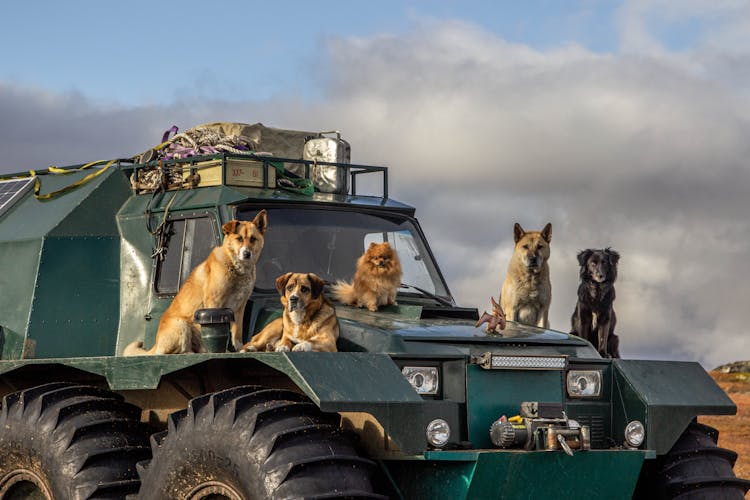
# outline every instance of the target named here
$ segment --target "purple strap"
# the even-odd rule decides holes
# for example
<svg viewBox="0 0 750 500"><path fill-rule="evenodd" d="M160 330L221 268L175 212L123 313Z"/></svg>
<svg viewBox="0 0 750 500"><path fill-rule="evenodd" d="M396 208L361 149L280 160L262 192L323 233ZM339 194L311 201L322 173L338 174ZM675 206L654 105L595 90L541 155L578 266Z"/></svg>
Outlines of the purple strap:
<svg viewBox="0 0 750 500"><path fill-rule="evenodd" d="M171 134L176 134L179 129L176 125L173 125L170 129L164 132L162 139L162 143L167 141L169 138Z"/></svg>

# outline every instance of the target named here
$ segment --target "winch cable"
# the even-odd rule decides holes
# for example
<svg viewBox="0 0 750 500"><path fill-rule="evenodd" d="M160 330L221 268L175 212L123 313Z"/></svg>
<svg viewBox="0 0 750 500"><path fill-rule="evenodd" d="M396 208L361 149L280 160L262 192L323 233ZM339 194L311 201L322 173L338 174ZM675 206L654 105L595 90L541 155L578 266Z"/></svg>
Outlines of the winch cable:
<svg viewBox="0 0 750 500"><path fill-rule="evenodd" d="M168 233L167 228L170 208L175 199L178 192L174 192L164 209L164 212L161 221L154 231L150 228L151 213L150 205L154 198L153 195L146 209L146 222L149 233L156 237L156 246L151 256L151 257L163 262L167 246Z"/></svg>

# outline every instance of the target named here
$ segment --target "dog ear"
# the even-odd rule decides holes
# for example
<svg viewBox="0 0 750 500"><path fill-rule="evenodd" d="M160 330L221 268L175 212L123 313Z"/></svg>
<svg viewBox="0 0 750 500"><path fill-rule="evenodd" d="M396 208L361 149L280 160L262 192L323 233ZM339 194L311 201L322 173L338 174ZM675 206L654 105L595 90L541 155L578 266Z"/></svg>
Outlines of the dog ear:
<svg viewBox="0 0 750 500"><path fill-rule="evenodd" d="M286 286L287 283L293 274L292 272L289 272L282 275L277 278L275 283L277 289L281 295L284 295L284 290Z"/></svg>
<svg viewBox="0 0 750 500"><path fill-rule="evenodd" d="M227 235L235 233L238 225L239 225L239 221L235 220L231 220L222 226L222 230L223 234Z"/></svg>
<svg viewBox="0 0 750 500"><path fill-rule="evenodd" d="M551 237L552 229L551 223L547 223L544 227L541 233L542 238L548 243L552 242L551 241Z"/></svg>
<svg viewBox="0 0 750 500"><path fill-rule="evenodd" d="M323 291L325 285L325 281L313 273L308 273L308 278L311 284L311 290L313 298L318 298Z"/></svg>
<svg viewBox="0 0 750 500"><path fill-rule="evenodd" d="M261 234L265 234L268 226L268 221L266 209L262 209L255 217L252 222L254 224Z"/></svg>
<svg viewBox="0 0 750 500"><path fill-rule="evenodd" d="M615 266L619 261L620 256L618 252L608 247L604 250L604 251L608 258L610 265Z"/></svg>
<svg viewBox="0 0 750 500"><path fill-rule="evenodd" d="M587 249L578 253L577 257L580 266L584 266L593 253L593 250L589 249Z"/></svg>
<svg viewBox="0 0 750 500"><path fill-rule="evenodd" d="M514 242L517 242L516 243L522 238L525 233L524 229L523 229L519 223L515 223L514 226Z"/></svg>

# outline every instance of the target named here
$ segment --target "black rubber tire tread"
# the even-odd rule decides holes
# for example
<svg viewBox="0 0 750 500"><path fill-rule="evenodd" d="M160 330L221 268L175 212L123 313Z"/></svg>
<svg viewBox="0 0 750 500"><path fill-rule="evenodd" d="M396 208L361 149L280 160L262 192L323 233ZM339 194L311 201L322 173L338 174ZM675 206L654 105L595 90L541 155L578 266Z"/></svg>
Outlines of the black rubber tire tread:
<svg viewBox="0 0 750 500"><path fill-rule="evenodd" d="M135 464L150 457L147 427L139 421L141 412L138 407L124 402L120 395L96 387L64 383L51 383L9 394L3 398L0 422L0 479L10 472L26 468L40 477L55 498L76 500L81 499L121 499L138 492L140 484Z"/></svg>
<svg viewBox="0 0 750 500"><path fill-rule="evenodd" d="M356 498L382 499L387 498L373 493L373 478L376 464L356 453L354 434L340 430L338 414L325 414L305 396L295 392L254 386L242 386L192 399L186 409L173 413L168 420L168 432L152 437L153 459L148 463L139 464L142 486L139 499L185 498L201 486L212 482L228 486L243 499Z"/></svg>
<svg viewBox="0 0 750 500"><path fill-rule="evenodd" d="M666 455L645 463L634 497L638 499L664 498L686 500L716 500L743 499L750 486L750 481L737 478L734 473L733 467L738 455L733 451L717 447L718 433L716 429L694 421L688 427Z"/></svg>

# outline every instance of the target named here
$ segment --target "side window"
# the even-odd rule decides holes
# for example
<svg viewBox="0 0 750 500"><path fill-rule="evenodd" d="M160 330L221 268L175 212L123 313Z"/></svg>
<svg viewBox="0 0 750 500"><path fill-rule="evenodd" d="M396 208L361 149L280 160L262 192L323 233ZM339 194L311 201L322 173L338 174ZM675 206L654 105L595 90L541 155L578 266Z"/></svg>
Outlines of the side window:
<svg viewBox="0 0 750 500"><path fill-rule="evenodd" d="M154 287L157 294L175 294L187 278L192 270L206 258L215 246L217 238L214 219L208 217L175 219L168 222L167 229L166 248L163 260L157 261Z"/></svg>

